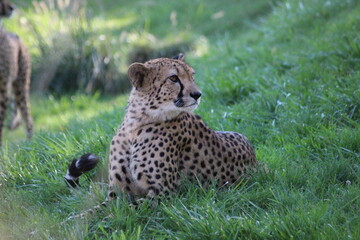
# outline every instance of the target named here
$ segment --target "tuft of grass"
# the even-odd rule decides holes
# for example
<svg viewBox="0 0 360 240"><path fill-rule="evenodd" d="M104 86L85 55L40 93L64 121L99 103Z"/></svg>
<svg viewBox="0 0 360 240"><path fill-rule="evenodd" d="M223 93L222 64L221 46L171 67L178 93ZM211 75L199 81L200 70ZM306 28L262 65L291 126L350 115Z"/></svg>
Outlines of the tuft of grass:
<svg viewBox="0 0 360 240"><path fill-rule="evenodd" d="M238 131L246 135L255 146L258 159L271 170L267 175L261 171L237 186L227 189L205 188L185 181L178 193L153 208L152 202L146 201L136 208L129 206L129 200L124 196L105 209L83 220L74 220L60 224L65 219L99 203L105 198L107 189L107 153L108 145L124 113L127 96L107 98L77 94L58 97L32 97L33 111L37 132L33 140L24 141L15 136L9 141L12 133L6 132L6 140L0 154L0 230L7 238L24 239L31 237L35 239L354 239L360 238L360 130L360 91L359 52L360 40L358 36L360 5L356 0L329 0L249 1L223 3L199 1L166 2L123 1L116 6L105 1L88 1L88 7L99 15L90 19L94 27L113 37L125 30L124 39L133 39L120 51L129 51L139 43L175 43L176 36L193 42L192 35L199 39L197 47L190 51L187 59L197 72L197 83L203 91L202 104L196 112L214 129ZM81 180L82 189L72 192L66 189L62 178L69 160L90 151L103 159L97 169ZM177 25L173 26L169 16L176 16ZM26 11L33 11L31 6Z"/></svg>

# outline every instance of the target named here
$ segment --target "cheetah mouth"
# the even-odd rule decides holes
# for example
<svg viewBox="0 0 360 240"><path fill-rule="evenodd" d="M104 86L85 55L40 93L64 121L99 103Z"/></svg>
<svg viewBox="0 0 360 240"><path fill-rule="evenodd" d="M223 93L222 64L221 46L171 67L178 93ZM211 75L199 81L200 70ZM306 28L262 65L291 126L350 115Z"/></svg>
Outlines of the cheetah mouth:
<svg viewBox="0 0 360 240"><path fill-rule="evenodd" d="M179 98L175 100L174 101L175 106L181 108L179 107L184 107L185 103L184 103L183 99Z"/></svg>
<svg viewBox="0 0 360 240"><path fill-rule="evenodd" d="M197 106L198 104L198 102L194 102L196 103L193 103L187 106L183 106L186 107Z"/></svg>
<svg viewBox="0 0 360 240"><path fill-rule="evenodd" d="M188 105L186 105L183 99L179 98L175 100L174 103L176 107L181 108L186 108L194 106L197 106L199 104L198 101L196 101Z"/></svg>

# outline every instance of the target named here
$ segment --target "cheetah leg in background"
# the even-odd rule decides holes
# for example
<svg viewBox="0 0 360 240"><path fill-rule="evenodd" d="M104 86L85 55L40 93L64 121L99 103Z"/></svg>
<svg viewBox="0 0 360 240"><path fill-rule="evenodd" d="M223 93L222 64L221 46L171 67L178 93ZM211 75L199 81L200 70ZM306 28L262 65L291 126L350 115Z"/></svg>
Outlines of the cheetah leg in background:
<svg viewBox="0 0 360 240"><path fill-rule="evenodd" d="M2 142L2 136L6 111L8 102L8 93L7 89L8 89L7 85L9 81L2 79L0 79L0 146Z"/></svg>
<svg viewBox="0 0 360 240"><path fill-rule="evenodd" d="M11 109L10 116L10 120L8 124L8 128L9 130L13 130L19 127L21 121L21 117L19 109L16 107L16 103L14 98L10 98L9 100L10 104L9 104Z"/></svg>
<svg viewBox="0 0 360 240"><path fill-rule="evenodd" d="M28 55L23 51L26 51L24 47L21 47L21 50L19 54L19 67L18 76L13 83L13 90L15 98L17 108L20 110L22 117L26 123L27 137L31 139L33 132L33 121L31 116L30 107L29 89L30 85L30 74L31 68L29 63L30 63Z"/></svg>

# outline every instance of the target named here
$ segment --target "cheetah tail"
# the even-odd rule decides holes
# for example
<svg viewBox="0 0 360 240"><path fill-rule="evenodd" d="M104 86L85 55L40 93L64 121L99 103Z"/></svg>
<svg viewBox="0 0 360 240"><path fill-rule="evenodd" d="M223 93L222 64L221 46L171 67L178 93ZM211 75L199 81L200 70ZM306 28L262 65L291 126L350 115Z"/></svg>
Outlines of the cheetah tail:
<svg viewBox="0 0 360 240"><path fill-rule="evenodd" d="M97 156L90 154L85 154L80 157L80 158L72 160L71 164L68 167L67 173L64 177L65 180L69 187L75 188L80 185L79 184L79 178L82 174L91 170L97 165L99 159Z"/></svg>
<svg viewBox="0 0 360 240"><path fill-rule="evenodd" d="M62 223L68 222L69 220L82 219L86 217L87 216L94 214L102 209L107 208L109 203L109 202L113 200L112 198L106 198L102 203L95 206L91 208L86 210L83 212L76 215L71 216L69 217L64 221Z"/></svg>

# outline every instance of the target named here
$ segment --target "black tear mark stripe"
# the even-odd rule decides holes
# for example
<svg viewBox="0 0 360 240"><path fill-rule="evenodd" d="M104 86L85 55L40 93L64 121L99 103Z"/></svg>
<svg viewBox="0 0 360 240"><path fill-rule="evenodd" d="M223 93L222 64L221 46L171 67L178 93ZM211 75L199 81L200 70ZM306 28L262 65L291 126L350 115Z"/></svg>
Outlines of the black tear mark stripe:
<svg viewBox="0 0 360 240"><path fill-rule="evenodd" d="M181 81L179 77L178 80L178 82L180 86L180 88L181 88L179 93L178 95L178 99L182 98L184 96L183 92L184 90L184 86ZM181 73L180 72L178 68L176 67L177 74ZM180 66L182 66L184 68L181 64Z"/></svg>
<svg viewBox="0 0 360 240"><path fill-rule="evenodd" d="M180 85L180 89L181 87L179 94L178 95L178 99L182 98L184 95L183 93L184 89L184 85L182 84L180 79L179 78L178 82Z"/></svg>

